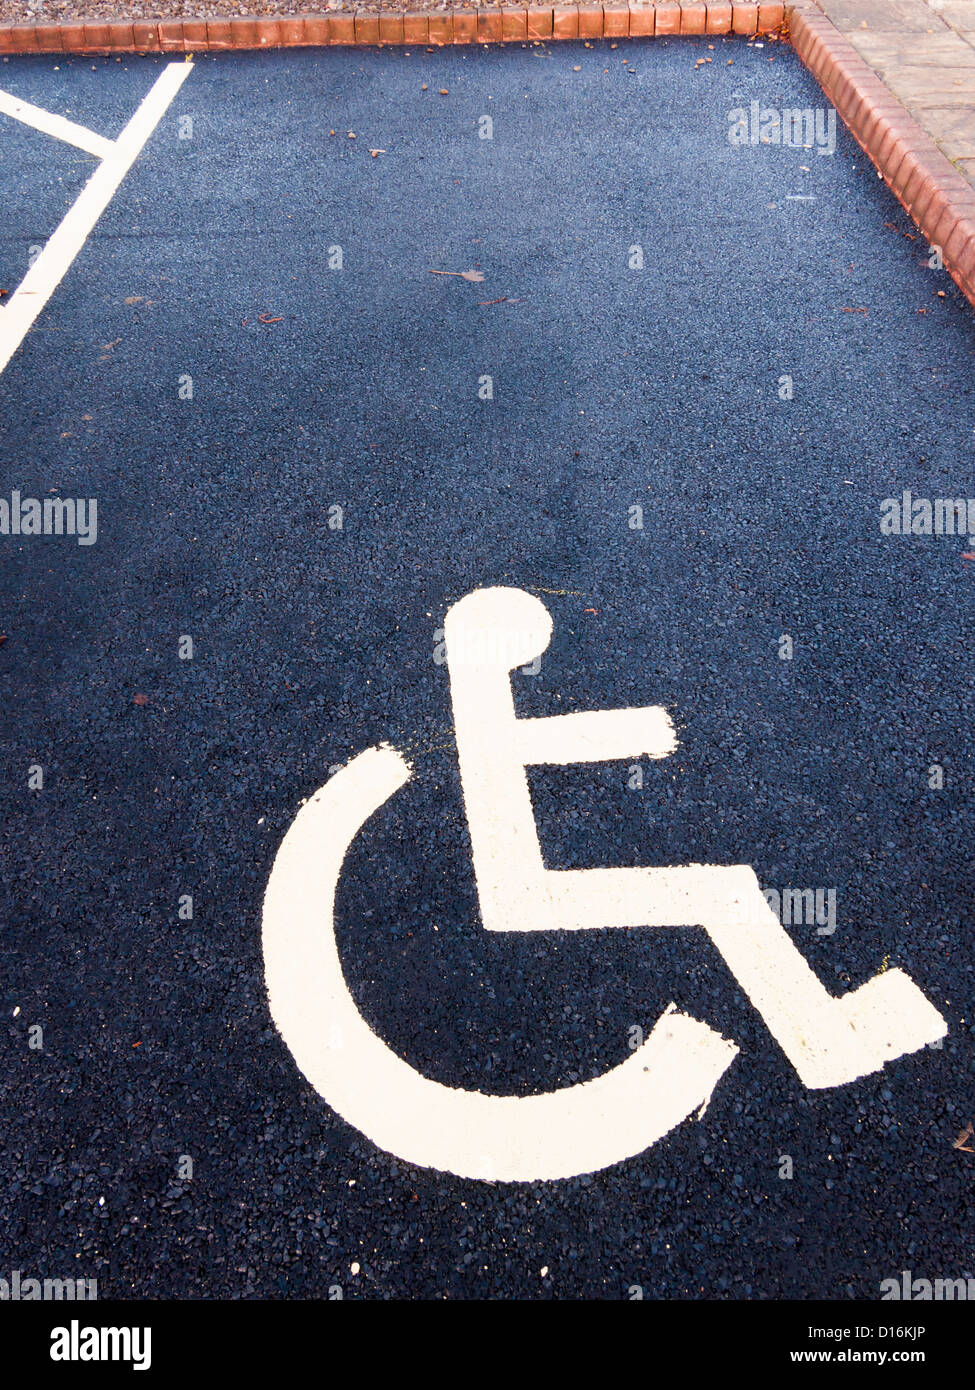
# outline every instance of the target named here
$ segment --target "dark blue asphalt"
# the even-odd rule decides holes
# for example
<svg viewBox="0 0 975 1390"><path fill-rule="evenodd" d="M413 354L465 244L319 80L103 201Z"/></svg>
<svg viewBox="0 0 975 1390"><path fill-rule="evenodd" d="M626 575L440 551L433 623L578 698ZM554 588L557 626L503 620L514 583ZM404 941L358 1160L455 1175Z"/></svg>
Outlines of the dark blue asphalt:
<svg viewBox="0 0 975 1390"><path fill-rule="evenodd" d="M887 1276L972 1277L972 1160L950 1142L975 1111L971 931L973 566L966 537L881 537L879 503L889 495L972 496L974 316L843 128L834 153L730 145L727 113L734 106L825 107L819 87L783 46L689 40L620 45L275 53L197 59L196 68L0 383L0 495L98 497L98 543L0 536L3 1010L0 1248L10 1270L96 1277L104 1297L370 1297L627 1297L876 1298ZM899 964L949 1020L947 1042L839 1091L807 1092L701 932L487 936L478 920L444 670L432 657L446 607L472 588L502 582L533 590L551 607L556 634L538 677L516 679L520 713L666 703L682 744L630 791L625 764L530 773L548 865L753 863L762 885L836 887L837 933L792 928L816 973L836 994ZM506 1094L550 1089L610 1068L671 999L741 1045L708 1110L640 1157L591 1177L538 1186L486 1186L407 1167L338 1120L304 1080L270 1020L262 978L260 902L282 834L331 766L384 739L413 757L416 779L369 823L350 856L339 898L342 963L365 1016L396 1051L438 1081ZM0 117L0 287L12 289L94 164L87 157ZM152 83L162 60L20 60L0 64L0 87L114 136ZM26 791L29 764L45 767L44 791ZM477 267L483 284L428 273ZM176 1181L178 1155L194 1156L193 1182ZM44 1052L27 1049L32 1023L44 1025ZM194 896L194 921L176 919L182 893ZM176 659L180 635L193 635L194 660ZM945 766L945 789L927 788L933 762Z"/></svg>

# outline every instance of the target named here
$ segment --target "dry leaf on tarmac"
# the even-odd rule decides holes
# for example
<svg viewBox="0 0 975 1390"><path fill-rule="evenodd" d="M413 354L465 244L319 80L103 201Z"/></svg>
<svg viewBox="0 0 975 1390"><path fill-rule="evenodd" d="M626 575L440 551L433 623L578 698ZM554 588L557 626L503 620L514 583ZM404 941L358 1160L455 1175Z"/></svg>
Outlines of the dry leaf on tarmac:
<svg viewBox="0 0 975 1390"><path fill-rule="evenodd" d="M953 1142L953 1147L962 1151L971 1153L975 1153L975 1149L967 1145L967 1141L975 1134L975 1128L970 1121L964 1130L962 1130Z"/></svg>
<svg viewBox="0 0 975 1390"><path fill-rule="evenodd" d="M135 705L144 706L148 704L148 696L142 693L137 693L133 698Z"/></svg>
<svg viewBox="0 0 975 1390"><path fill-rule="evenodd" d="M430 269L429 273L437 275L452 276L456 276L471 282L483 282L485 277L482 273L476 270L467 270L463 272L450 272Z"/></svg>

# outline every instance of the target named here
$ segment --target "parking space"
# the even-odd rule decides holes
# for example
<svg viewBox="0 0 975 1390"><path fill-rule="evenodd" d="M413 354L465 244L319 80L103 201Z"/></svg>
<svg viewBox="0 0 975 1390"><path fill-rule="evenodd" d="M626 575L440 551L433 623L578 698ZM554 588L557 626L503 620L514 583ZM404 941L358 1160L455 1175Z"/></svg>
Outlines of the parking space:
<svg viewBox="0 0 975 1390"><path fill-rule="evenodd" d="M971 686L966 637L973 574L968 533L891 535L884 500L967 497L972 441L972 313L789 50L772 44L689 40L483 49L315 51L196 58L0 378L0 498L97 500L97 536L0 534L0 670L4 697L7 1103L19 1121L0 1141L9 1182L0 1195L11 1268L80 1269L115 1297L396 1296L872 1298L899 1269L965 1272L970 1168L951 1140L969 1118L971 970L967 941ZM639 921L540 917L486 930L485 890L498 863L502 890L518 877L496 834L527 822L515 772L496 796L472 792L443 630L455 603L485 586L521 590L550 614L553 640L510 678L519 717L663 708L672 739L600 757L524 754L530 808L546 870L746 865L816 988L844 998L869 981L907 977L948 1034L917 1003L879 1011L891 1062L819 1084L717 929ZM414 1076L493 1099L566 1091L625 1066L671 1005L738 1049L680 1112L634 1148L548 1165L499 1120L497 1148L457 1157L450 1113L412 1143L349 1114L306 1064L267 959L265 892L298 809L332 779L337 825L356 758L388 744L411 764L409 781L357 785L362 826L304 890L288 882L280 921L329 906L327 869L336 855L334 938L351 1009ZM94 163L77 149L0 115L2 288L13 288ZM28 58L0 64L0 89L114 140L168 66L164 59L64 63ZM751 141L754 123L796 111L801 143ZM467 692L471 730L497 728L480 679ZM917 1036L894 1044L916 1004Z"/></svg>

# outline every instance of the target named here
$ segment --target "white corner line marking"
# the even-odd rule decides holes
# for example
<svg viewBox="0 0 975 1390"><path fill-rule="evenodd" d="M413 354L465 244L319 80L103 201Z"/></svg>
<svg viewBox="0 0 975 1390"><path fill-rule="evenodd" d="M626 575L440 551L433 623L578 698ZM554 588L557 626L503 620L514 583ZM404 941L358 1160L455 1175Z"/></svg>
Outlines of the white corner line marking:
<svg viewBox="0 0 975 1390"><path fill-rule="evenodd" d="M167 65L116 141L108 143L104 157L7 304L0 309L0 374L4 370L78 254L96 224L193 67L189 62L174 62Z"/></svg>
<svg viewBox="0 0 975 1390"><path fill-rule="evenodd" d="M115 147L112 141L63 117L21 100L0 89L0 112L34 128L41 132L71 144L101 159L107 158Z"/></svg>

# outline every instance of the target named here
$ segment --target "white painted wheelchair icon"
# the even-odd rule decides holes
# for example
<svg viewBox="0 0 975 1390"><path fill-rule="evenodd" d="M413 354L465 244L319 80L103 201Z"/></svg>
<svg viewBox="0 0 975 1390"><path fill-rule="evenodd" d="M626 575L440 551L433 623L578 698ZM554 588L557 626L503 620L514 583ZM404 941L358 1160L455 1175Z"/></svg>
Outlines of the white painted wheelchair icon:
<svg viewBox="0 0 975 1390"><path fill-rule="evenodd" d="M526 767L669 755L677 746L672 724L663 706L516 718L509 674L541 654L551 639L552 621L542 602L517 588L484 588L455 602L445 618L445 641L460 770L483 925L489 931L581 930L610 927L700 926L705 930L807 1088L842 1086L946 1035L946 1023L904 972L893 968L839 999L829 995L768 906L750 865L545 870L529 794ZM412 771L399 752L385 745L364 751L338 772L300 809L277 854L264 901L263 945L270 1012L304 1075L334 1110L381 1148L410 1163L488 1182L554 1180L595 1171L643 1152L710 1099L713 1089L738 1052L734 1043L672 1005L661 1015L646 1041L624 1061L596 1079L537 1095L514 1098L449 1087L425 1077L392 1051L363 1020L343 976L333 924L336 890L346 852L368 818L408 781Z"/></svg>

